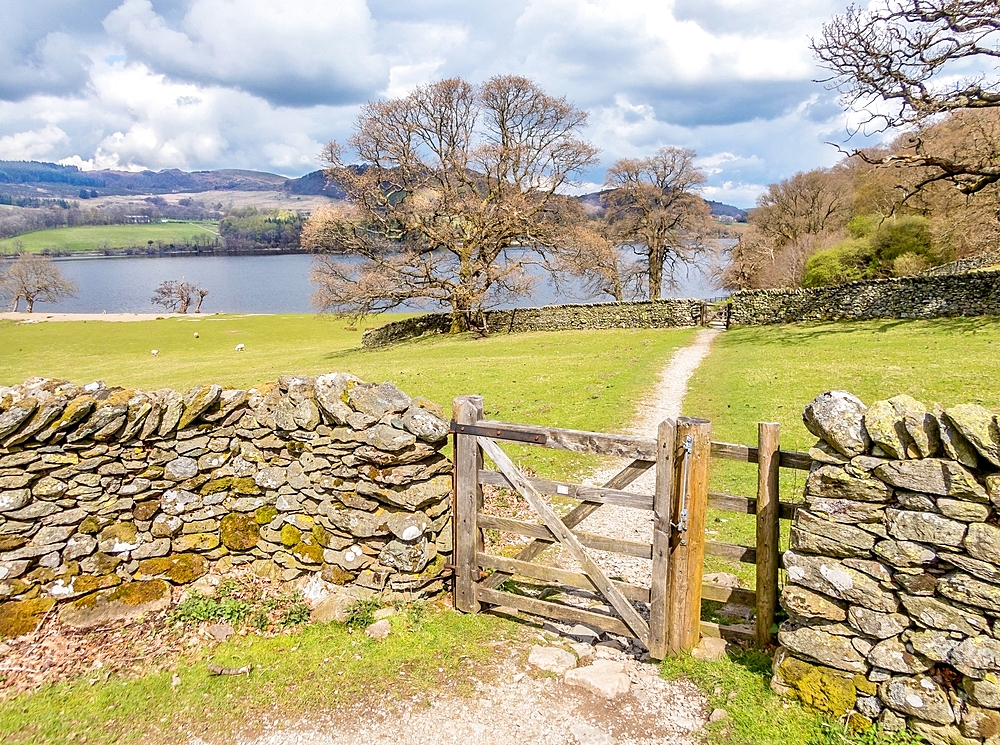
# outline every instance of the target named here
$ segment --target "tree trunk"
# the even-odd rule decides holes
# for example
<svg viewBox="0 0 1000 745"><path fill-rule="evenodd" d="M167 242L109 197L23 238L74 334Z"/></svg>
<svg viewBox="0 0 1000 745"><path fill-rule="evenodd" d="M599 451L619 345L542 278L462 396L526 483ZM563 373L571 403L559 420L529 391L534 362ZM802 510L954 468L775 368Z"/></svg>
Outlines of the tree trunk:
<svg viewBox="0 0 1000 745"><path fill-rule="evenodd" d="M205 295L199 295L194 313L199 314Z"/></svg>
<svg viewBox="0 0 1000 745"><path fill-rule="evenodd" d="M649 287L648 292L650 300L659 300L661 289L664 258L664 252L662 247L647 246L648 253L649 283Z"/></svg>
<svg viewBox="0 0 1000 745"><path fill-rule="evenodd" d="M26 313L32 313L33 311L34 295L25 295L26 307Z"/></svg>
<svg viewBox="0 0 1000 745"><path fill-rule="evenodd" d="M20 299L20 295L15 295L10 308L10 312L18 312L18 310Z"/></svg>
<svg viewBox="0 0 1000 745"><path fill-rule="evenodd" d="M186 314L190 303L190 299L186 297L182 297L180 300L180 304L177 312L181 314Z"/></svg>

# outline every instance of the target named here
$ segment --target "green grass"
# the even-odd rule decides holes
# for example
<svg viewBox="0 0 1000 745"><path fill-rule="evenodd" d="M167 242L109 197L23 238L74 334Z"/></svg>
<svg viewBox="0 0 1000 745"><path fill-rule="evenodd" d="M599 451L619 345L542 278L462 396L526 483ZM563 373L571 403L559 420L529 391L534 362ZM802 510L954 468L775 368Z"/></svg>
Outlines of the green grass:
<svg viewBox="0 0 1000 745"><path fill-rule="evenodd" d="M514 421L602 431L621 430L632 418L636 403L655 385L658 373L677 347L690 343L692 330L628 330L539 332L478 338L468 335L449 337L435 336L377 350L359 350L361 331L346 331L343 319L310 315L208 316L130 323L84 322L21 324L0 321L0 384L14 384L33 376L64 378L83 383L102 378L110 385L146 388L173 387L181 390L209 382L245 387L274 380L281 375L346 371L368 381L391 381L409 394L425 396L443 405L449 417L452 399L460 394L484 394L487 416ZM539 448L510 448L530 469L562 477L594 464L591 457ZM234 352L237 343L245 343L245 352Z"/></svg>
<svg viewBox="0 0 1000 745"><path fill-rule="evenodd" d="M810 324L732 329L716 338L712 352L695 373L684 406L685 414L711 419L713 439L756 446L758 421L780 422L782 449L805 451L817 441L802 425L801 414L806 404L821 392L833 389L849 390L867 403L905 392L928 404L978 403L1000 411L1000 318L958 318L923 321L882 321ZM752 497L756 490L756 465L712 460L709 489ZM716 539L747 545L753 545L754 518L711 511L707 529L717 531ZM781 469L782 499L800 500L806 473ZM732 571L734 565L712 559L708 569ZM744 566L741 575L751 576Z"/></svg>
<svg viewBox="0 0 1000 745"><path fill-rule="evenodd" d="M433 607L414 625L406 614L391 617L394 633L379 643L337 624L314 624L290 634L271 637L238 636L218 646L210 656L200 651L182 653L166 667L132 678L113 676L105 682L100 671L77 681L50 685L0 704L0 741L12 744L82 742L94 745L123 742L174 743L200 737L225 742L268 721L293 722L301 716L320 717L369 697L375 700L388 693L401 698L445 690L471 694L470 673L482 677L482 667L496 651L487 642L512 639L522 631L515 623L492 616L460 614ZM208 676L207 662L231 668L254 664L250 676ZM92 685L90 677L103 681Z"/></svg>
<svg viewBox="0 0 1000 745"><path fill-rule="evenodd" d="M0 241L0 254L15 251L21 244L26 252L38 252L48 249L63 251L90 251L136 247L147 248L149 242L167 244L185 244L197 240L216 239L218 231L218 223L213 221L173 221L166 223L66 227L35 231Z"/></svg>

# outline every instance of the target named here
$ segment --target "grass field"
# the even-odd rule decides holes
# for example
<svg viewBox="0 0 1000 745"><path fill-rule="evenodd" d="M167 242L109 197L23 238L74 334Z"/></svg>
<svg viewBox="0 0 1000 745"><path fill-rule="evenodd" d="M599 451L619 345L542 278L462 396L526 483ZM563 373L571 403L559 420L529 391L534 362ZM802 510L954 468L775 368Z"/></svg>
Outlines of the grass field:
<svg viewBox="0 0 1000 745"><path fill-rule="evenodd" d="M347 331L342 319L311 315L277 315L273 316L207 316L132 323L81 322L21 324L0 321L0 384L13 384L34 376L57 377L84 383L101 378L111 385L148 388L173 387L183 390L207 382L243 387L274 380L280 375L345 371L370 381L391 381L412 395L422 395L443 404L448 415L455 395L483 393L488 417L574 428L616 432L627 425L633 414L635 402L650 390L675 349L690 342L692 330L634 330L543 332L491 337L430 337L378 350L359 350L361 331ZM538 448L513 449L527 466L554 475L567 475L594 462L584 456ZM234 352L237 343L245 343L245 352ZM393 317L379 317L380 324Z"/></svg>
<svg viewBox="0 0 1000 745"><path fill-rule="evenodd" d="M36 231L0 241L0 254L14 252L21 244L26 252L38 252L48 249L73 252L136 247L147 248L149 243L178 244L190 243L195 240L216 239L219 225L215 222L175 221L177 222L125 225L87 226L67 227Z"/></svg>

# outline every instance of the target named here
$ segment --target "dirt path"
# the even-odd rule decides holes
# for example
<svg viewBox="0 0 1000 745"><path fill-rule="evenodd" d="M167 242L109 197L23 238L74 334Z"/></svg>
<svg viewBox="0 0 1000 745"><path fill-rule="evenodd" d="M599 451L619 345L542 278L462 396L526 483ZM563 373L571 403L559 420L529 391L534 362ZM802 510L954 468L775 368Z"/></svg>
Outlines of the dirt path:
<svg viewBox="0 0 1000 745"><path fill-rule="evenodd" d="M405 745L477 742L486 745L652 745L656 743L691 745L707 717L705 698L687 681L667 681L659 677L657 665L640 661L637 648L623 651L609 647L582 648L586 653L622 662L632 683L629 692L611 701L547 675L525 662L528 648L533 643L570 649L570 640L551 634L535 633L534 638L497 652L489 683L473 679L477 692L472 698L460 698L447 692L438 692L408 700L361 702L351 710L336 712L336 719L303 721L293 727L278 727L239 745L357 745L379 743ZM679 415L689 379L709 351L717 331L700 330L693 344L677 351L663 370L653 394L637 409L632 433L653 436L661 420ZM652 534L651 513L606 505L580 526L591 532L649 542ZM650 561L594 551L594 557L608 573L647 586L650 580ZM653 488L651 474L628 489L648 493ZM592 478L595 483L608 479L618 469L612 465ZM564 558L554 554L549 559L561 564ZM545 629L556 630L558 625L546 624ZM581 657L581 667L592 661Z"/></svg>

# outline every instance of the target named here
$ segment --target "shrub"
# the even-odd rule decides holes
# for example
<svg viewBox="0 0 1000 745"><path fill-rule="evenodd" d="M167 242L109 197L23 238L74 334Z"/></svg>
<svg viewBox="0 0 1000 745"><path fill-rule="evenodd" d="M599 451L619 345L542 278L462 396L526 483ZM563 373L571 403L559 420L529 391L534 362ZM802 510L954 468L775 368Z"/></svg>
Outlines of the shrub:
<svg viewBox="0 0 1000 745"><path fill-rule="evenodd" d="M870 238L872 248L883 272L890 272L893 260L906 254L923 257L929 262L935 260L929 223L925 218L917 216L906 216L883 223Z"/></svg>
<svg viewBox="0 0 1000 745"><path fill-rule="evenodd" d="M830 248L817 252L807 262L803 286L808 287L816 287L839 284L867 278L870 274L870 269L872 258L870 245L863 239L846 239Z"/></svg>

